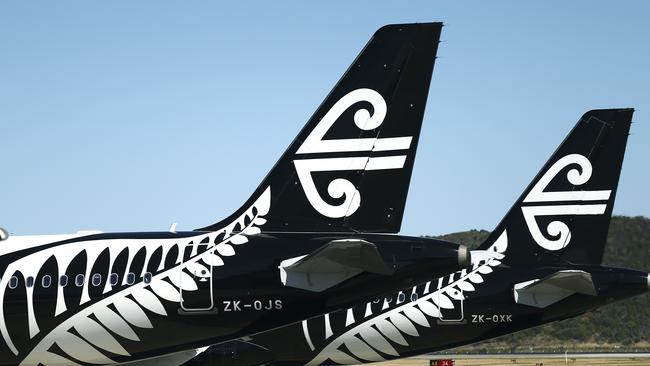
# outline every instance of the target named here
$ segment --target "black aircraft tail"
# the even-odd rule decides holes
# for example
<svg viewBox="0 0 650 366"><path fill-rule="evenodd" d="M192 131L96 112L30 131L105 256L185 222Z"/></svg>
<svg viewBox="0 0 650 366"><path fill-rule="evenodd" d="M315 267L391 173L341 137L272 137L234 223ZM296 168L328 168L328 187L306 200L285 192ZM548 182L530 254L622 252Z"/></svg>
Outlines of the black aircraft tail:
<svg viewBox="0 0 650 366"><path fill-rule="evenodd" d="M270 194L270 210L265 217L264 231L325 232L374 232L397 233L400 228L432 73L442 27L441 23L388 25L378 30L245 205L224 221L197 230L206 231L215 230L242 213L261 197Z"/></svg>
<svg viewBox="0 0 650 366"><path fill-rule="evenodd" d="M591 110L584 114L570 133L480 249L486 249L500 238L500 244L508 246L504 261L510 264L548 264L560 262L568 262L576 264L601 264L617 188L633 113L633 109Z"/></svg>

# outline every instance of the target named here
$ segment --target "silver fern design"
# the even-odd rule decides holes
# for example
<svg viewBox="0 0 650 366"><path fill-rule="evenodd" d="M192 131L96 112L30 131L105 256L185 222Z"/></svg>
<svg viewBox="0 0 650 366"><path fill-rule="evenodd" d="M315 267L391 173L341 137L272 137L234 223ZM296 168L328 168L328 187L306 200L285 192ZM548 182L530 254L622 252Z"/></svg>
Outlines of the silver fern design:
<svg viewBox="0 0 650 366"><path fill-rule="evenodd" d="M35 278L47 261L54 257L60 273L65 273L72 260L81 253L85 253L87 263L85 278L90 278L93 265L104 251L109 251L111 269L119 253L128 252L127 272L138 253L144 253L145 259L141 273L136 273L137 283L128 284L126 276L120 277L121 285L112 286L107 280L100 297L93 300L89 294L92 281L86 281L83 286L80 306L86 306L58 324L42 338L19 365L77 365L72 360L95 364L112 364L116 362L100 351L121 356L131 356L119 340L139 341L138 329L153 327L148 314L167 316L164 302L181 303L181 292L197 291L198 287L195 279L189 273L210 273L209 268L224 265L224 257L234 256L236 246L249 242L246 236L261 233L260 227L266 223L264 216L270 211L270 186L241 216L220 230L183 238L138 240L134 239L95 240L91 242L79 241L39 251L18 260L9 265L0 283L0 298L4 297L10 276L19 274L26 278ZM30 340L41 332L35 313L33 288L27 287L27 310ZM14 343L5 322L2 302L0 302L0 330L7 345L18 356L19 350ZM63 287L58 286L55 316L65 317L67 310ZM163 254L149 284L142 279L155 252ZM55 344L68 357L49 352ZM165 260L172 254L171 260ZM189 250L189 257L184 257Z"/></svg>
<svg viewBox="0 0 650 366"><path fill-rule="evenodd" d="M373 317L371 303L367 303L363 319L370 318L357 324L352 311L348 310L345 323L347 330L330 341L307 365L320 365L327 361L343 365L383 361L401 356L394 345L409 346L409 337L419 337L418 328L428 328L432 326L431 319L441 319L442 310L455 308L453 300L464 300L463 293L475 291L477 286L484 282L484 277L493 272L493 268L501 264L508 246L507 232L505 230L494 243L486 251L472 251L472 271L464 270L432 282L426 283L423 296L414 301L406 302L398 306L400 300L396 301L392 308L385 298L380 312ZM303 322L303 331L307 342L312 350L314 349L306 322ZM326 338L332 337L333 333L329 323L329 317L325 315L325 332ZM430 287L436 285L437 289L431 292Z"/></svg>

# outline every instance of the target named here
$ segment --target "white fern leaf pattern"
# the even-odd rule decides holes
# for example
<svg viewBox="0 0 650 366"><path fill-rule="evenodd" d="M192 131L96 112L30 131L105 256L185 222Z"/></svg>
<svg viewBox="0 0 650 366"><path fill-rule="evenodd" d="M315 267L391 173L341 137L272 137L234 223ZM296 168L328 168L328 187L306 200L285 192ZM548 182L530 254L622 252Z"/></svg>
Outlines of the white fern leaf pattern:
<svg viewBox="0 0 650 366"><path fill-rule="evenodd" d="M422 327L430 327L430 325L423 312L419 309L415 307L405 307L404 312L405 316L413 321L417 324Z"/></svg>
<svg viewBox="0 0 650 366"><path fill-rule="evenodd" d="M140 341L139 337L136 334L129 324L120 316L110 309L106 307L102 308L99 308L95 311L93 313L100 323L113 332L122 337L134 341ZM81 322L84 322L83 317Z"/></svg>
<svg viewBox="0 0 650 366"><path fill-rule="evenodd" d="M97 347L118 355L128 356L129 354L117 340L110 335L109 331L97 322L89 318L85 318L75 324L75 328L80 335L86 340Z"/></svg>
<svg viewBox="0 0 650 366"><path fill-rule="evenodd" d="M261 232L259 226L267 222L264 217L270 210L270 188L267 188L251 207L238 218L221 230L200 234L184 239L185 243L178 239L110 240L98 240L90 245L83 245L83 240L62 245L71 246L62 250L61 245L39 251L14 262L7 268L0 284L0 299L4 296L10 275L18 273L24 277L36 277L45 262L54 256L60 273L65 273L68 266L79 255L85 255L87 264L85 278L91 278L91 271L100 256L108 256L111 268L119 256L127 256L127 271L136 258L144 256L145 262L141 273L134 273L139 282L125 276L121 283L114 287L107 279L102 292L105 296L91 299L89 280L84 286L79 310L71 313L67 319L59 323L42 338L19 365L71 365L77 362L96 364L114 364L109 355L131 356L119 340L141 341L137 330L152 328L151 316L167 316L164 302L181 303L181 292L189 292L198 290L197 282L211 275L210 268L225 265L224 258L236 255L235 247L249 242L245 235L254 235ZM34 310L33 292L27 291L27 310L31 339L41 332ZM0 333L12 351L18 356L19 351L14 344L5 324L2 305L0 301ZM55 315L65 314L67 310L64 293L59 285ZM142 279L144 272L153 265L149 262L155 253L161 263L153 263L157 270L147 284ZM50 352L55 345L68 357ZM187 251L191 250L190 256L183 258ZM195 279L187 273L199 274Z"/></svg>
<svg viewBox="0 0 650 366"><path fill-rule="evenodd" d="M419 336L418 328L430 328L432 324L428 318L441 318L441 309L454 309L454 300L464 300L463 292L475 291L477 286L484 282L483 276L493 272L493 268L498 266L507 249L507 233L504 231L490 248L483 252L473 251L473 266L471 271L464 270L449 276L448 284L443 286L443 279L439 279L438 289L416 300L388 309L388 304L385 299L381 313L348 329L337 337L333 338L307 365L314 366L330 361L339 364L355 364L382 361L400 356L394 345L409 346L408 338ZM303 329L306 333L309 329L303 325ZM431 284L427 283L425 293Z"/></svg>
<svg viewBox="0 0 650 366"><path fill-rule="evenodd" d="M149 290L145 288L139 290L132 293L132 295L138 303L148 310L152 312L163 316L167 315L166 311L160 299Z"/></svg>
<svg viewBox="0 0 650 366"><path fill-rule="evenodd" d="M362 339L370 346L376 349L382 350L382 352L386 353L393 356L398 357L399 355L398 353L388 340L380 335L378 331L371 327L367 327L360 330L359 334Z"/></svg>

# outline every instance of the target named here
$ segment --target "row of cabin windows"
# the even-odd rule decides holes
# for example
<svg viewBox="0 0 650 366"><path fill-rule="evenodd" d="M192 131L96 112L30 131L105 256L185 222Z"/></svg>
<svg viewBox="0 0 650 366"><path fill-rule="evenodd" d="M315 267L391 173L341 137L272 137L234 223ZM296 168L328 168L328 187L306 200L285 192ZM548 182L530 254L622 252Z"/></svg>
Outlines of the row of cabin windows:
<svg viewBox="0 0 650 366"><path fill-rule="evenodd" d="M404 302L406 299L406 295L402 292L400 292L397 299L398 303ZM419 295L415 292L410 295L410 300L413 301L417 301L419 297ZM383 299L379 298L378 298L373 300L373 303L377 304ZM392 303L392 298L385 298L385 299L388 303Z"/></svg>
<svg viewBox="0 0 650 366"><path fill-rule="evenodd" d="M74 284L78 287L83 287L86 281L85 274L79 274L74 277ZM44 288L49 288L52 284L52 276L48 275L43 275L40 285ZM102 275L97 273L91 276L90 283L96 287L101 285L102 281ZM115 273L111 273L109 276L109 282L111 286L117 286L119 282L119 275ZM126 276L126 285L133 285L136 281L136 275L130 271ZM19 281L18 277L12 276L9 282L9 288L13 289L17 288ZM59 277L59 286L64 287L68 286L68 276L63 275ZM28 289L35 285L35 278L30 276L25 279L25 284ZM152 279L152 273L146 272L143 277L144 283L149 284Z"/></svg>

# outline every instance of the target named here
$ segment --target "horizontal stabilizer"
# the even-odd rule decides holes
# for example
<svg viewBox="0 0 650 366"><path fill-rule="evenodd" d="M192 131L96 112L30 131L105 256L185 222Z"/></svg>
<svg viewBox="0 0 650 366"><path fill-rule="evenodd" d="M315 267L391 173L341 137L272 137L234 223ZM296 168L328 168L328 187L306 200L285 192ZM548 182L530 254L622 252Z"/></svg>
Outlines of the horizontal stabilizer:
<svg viewBox="0 0 650 366"><path fill-rule="evenodd" d="M514 298L516 303L540 308L544 308L562 300L567 297L577 293L586 295L597 296L597 291L594 285L591 274L583 271L575 270L567 270L563 271L559 271L543 279L537 279L520 283L514 286Z"/></svg>
<svg viewBox="0 0 650 366"><path fill-rule="evenodd" d="M363 272L385 275L391 275L394 271L383 259L375 245L364 240L354 239L332 240L309 255L284 260L279 267L282 281L285 286L294 287L317 292L321 292Z"/></svg>

